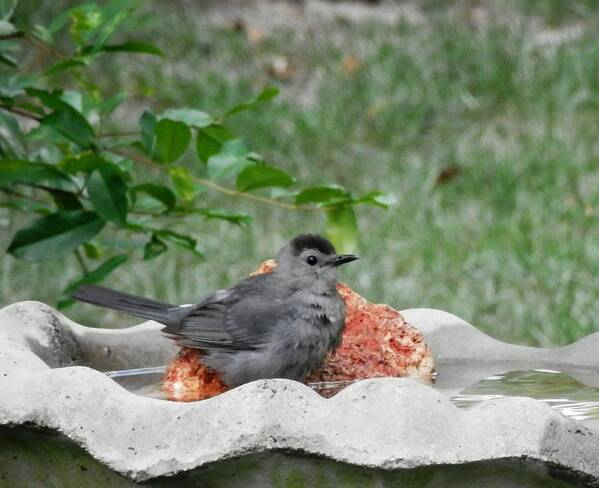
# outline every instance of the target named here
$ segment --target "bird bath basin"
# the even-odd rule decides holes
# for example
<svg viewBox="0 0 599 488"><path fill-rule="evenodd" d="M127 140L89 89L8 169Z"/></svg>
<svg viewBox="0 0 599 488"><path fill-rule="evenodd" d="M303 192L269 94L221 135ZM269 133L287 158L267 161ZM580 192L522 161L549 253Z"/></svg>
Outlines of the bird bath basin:
<svg viewBox="0 0 599 488"><path fill-rule="evenodd" d="M589 427L599 431L599 388L587 385L566 373L544 369L527 369L499 372L486 377L488 367L474 368L470 365L454 365L447 369L452 372L452 377L442 379L430 386L446 395L458 408L467 409L484 401L510 397L527 397L542 401L565 416L577 420ZM105 374L124 388L133 393L147 397L166 400L166 395L160 390L161 380L165 370L164 366L105 372ZM310 388L326 397L333 396L357 381L337 382L307 383ZM590 383L599 383L599 370L591 369L578 370L570 369L571 373ZM483 378L460 390L465 376ZM519 363L512 363L503 367L517 367Z"/></svg>
<svg viewBox="0 0 599 488"><path fill-rule="evenodd" d="M303 384L285 380L256 381L204 401L184 403L164 401L158 387L164 365L176 354L176 348L160 336L160 325L150 322L123 330L91 329L72 322L46 305L25 301L0 310L0 486L46 486L49 478L57 486L164 486L259 487L348 486L565 486L599 486L599 335L590 336L564 348L542 349L511 345L493 339L453 315L438 311L418 309L401 312L406 319L421 330L435 357L439 376L432 387L411 379L381 378L352 383L327 400Z"/></svg>

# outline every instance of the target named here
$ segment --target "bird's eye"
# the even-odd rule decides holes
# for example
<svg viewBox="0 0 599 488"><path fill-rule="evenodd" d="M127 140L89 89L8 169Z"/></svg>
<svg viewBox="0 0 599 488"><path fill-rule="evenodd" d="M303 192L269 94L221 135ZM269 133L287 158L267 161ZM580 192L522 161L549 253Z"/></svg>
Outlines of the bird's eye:
<svg viewBox="0 0 599 488"><path fill-rule="evenodd" d="M311 255L307 257L306 261L309 265L314 266L318 261L316 256L312 255Z"/></svg>

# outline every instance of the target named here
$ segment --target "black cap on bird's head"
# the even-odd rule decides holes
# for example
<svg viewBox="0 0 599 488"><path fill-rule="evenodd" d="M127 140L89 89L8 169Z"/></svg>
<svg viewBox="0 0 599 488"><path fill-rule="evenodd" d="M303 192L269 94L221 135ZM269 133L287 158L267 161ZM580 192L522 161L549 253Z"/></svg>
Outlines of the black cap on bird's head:
<svg viewBox="0 0 599 488"><path fill-rule="evenodd" d="M303 234L297 236L291 240L289 244L293 252L296 256L306 249L315 249L326 255L335 255L336 251L332 243L322 236L315 234Z"/></svg>
<svg viewBox="0 0 599 488"><path fill-rule="evenodd" d="M333 244L325 238L316 234L304 234L294 237L280 252L278 258L278 267L283 271L291 272L295 275L302 274L319 274L317 270L329 269L333 269L341 265L358 259L357 256L350 254L337 254Z"/></svg>

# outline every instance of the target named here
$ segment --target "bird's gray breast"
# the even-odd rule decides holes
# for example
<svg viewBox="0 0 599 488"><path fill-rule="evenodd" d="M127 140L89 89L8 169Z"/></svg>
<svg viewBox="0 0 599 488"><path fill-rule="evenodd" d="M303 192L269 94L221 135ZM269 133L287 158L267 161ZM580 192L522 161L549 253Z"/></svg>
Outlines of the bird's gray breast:
<svg viewBox="0 0 599 488"><path fill-rule="evenodd" d="M319 292L321 293L307 292L300 302L302 304L298 313L300 321L305 325L298 327L299 341L309 345L312 342L321 343L327 351L332 348L336 347L340 338L345 318L345 310L344 303L336 291L329 293Z"/></svg>
<svg viewBox="0 0 599 488"><path fill-rule="evenodd" d="M302 291L295 313L295 318L284 327L280 328L269 349L269 355L272 359L272 363L279 368L274 377L281 377L299 380L303 379L312 371L318 368L329 351L336 348L340 342L345 318L344 309L344 303L336 292L329 294L317 293L310 291Z"/></svg>
<svg viewBox="0 0 599 488"><path fill-rule="evenodd" d="M345 309L344 302L335 290L329 291L302 289L286 299L273 299L272 306L281 308L287 312L272 326L272 333L269 340L260 348L248 351L212 352L206 357L207 363L219 371L229 386L235 386L261 378L283 378L302 380L311 372L321 365L327 353L339 346L345 319Z"/></svg>

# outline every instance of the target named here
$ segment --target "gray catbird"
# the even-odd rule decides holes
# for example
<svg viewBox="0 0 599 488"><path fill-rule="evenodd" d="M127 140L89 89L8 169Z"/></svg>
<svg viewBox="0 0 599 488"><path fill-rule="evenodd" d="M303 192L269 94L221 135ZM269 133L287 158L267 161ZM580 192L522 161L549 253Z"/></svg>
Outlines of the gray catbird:
<svg viewBox="0 0 599 488"><path fill-rule="evenodd" d="M296 237L280 250L277 260L277 266L272 273L253 276L241 281L231 288L214 292L208 295L196 305L176 306L92 285L81 286L73 296L77 300L121 311L164 324L163 332L182 346L202 350L204 363L214 369L228 386L233 387L253 380L267 378L285 378L301 380L322 364L326 354L340 345L345 319L345 305L336 289L336 266L358 259L355 255L338 255L330 242L319 235L305 234Z"/></svg>

